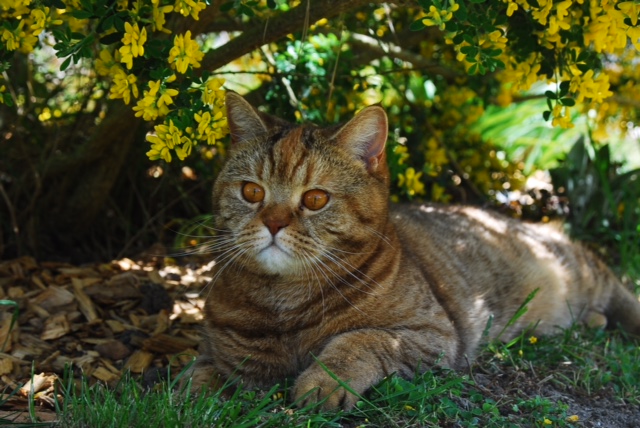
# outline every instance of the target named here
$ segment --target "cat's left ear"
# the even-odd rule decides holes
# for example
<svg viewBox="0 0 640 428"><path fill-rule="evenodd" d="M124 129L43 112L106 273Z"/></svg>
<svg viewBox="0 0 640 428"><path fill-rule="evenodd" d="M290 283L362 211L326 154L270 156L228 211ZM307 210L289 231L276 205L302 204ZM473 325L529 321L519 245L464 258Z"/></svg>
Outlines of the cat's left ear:
<svg viewBox="0 0 640 428"><path fill-rule="evenodd" d="M377 172L383 161L385 152L385 146L388 134L388 121L385 111L379 106L369 106L364 109L342 127L334 136L337 140L339 145L364 162L370 173Z"/></svg>

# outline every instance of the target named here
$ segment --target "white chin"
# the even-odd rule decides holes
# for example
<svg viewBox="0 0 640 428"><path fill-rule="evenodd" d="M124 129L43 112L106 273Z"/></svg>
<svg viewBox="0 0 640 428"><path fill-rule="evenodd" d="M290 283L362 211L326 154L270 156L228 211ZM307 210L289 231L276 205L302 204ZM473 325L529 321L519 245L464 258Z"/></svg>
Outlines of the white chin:
<svg viewBox="0 0 640 428"><path fill-rule="evenodd" d="M268 273L285 275L295 270L296 262L295 258L286 253L276 246L272 245L257 254L256 258L259 263Z"/></svg>

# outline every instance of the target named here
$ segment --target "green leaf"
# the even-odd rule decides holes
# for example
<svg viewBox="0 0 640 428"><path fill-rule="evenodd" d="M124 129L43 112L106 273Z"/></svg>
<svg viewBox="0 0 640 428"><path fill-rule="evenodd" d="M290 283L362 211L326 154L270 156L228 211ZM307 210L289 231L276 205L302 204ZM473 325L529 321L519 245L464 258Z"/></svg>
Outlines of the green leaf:
<svg viewBox="0 0 640 428"><path fill-rule="evenodd" d="M549 121L551 113L551 111L544 111L543 114L543 118L545 121Z"/></svg>
<svg viewBox="0 0 640 428"><path fill-rule="evenodd" d="M99 41L101 44L108 45L119 42L121 40L121 36L120 33L112 33L107 35L100 38Z"/></svg>
<svg viewBox="0 0 640 428"><path fill-rule="evenodd" d="M13 100L12 96L8 93L4 93L6 94L3 94L4 104L8 106L8 107L12 107L13 105Z"/></svg>
<svg viewBox="0 0 640 428"><path fill-rule="evenodd" d="M108 16L100 22L96 30L100 33L104 32L112 28L114 24L115 15L111 15L109 16Z"/></svg>
<svg viewBox="0 0 640 428"><path fill-rule="evenodd" d="M78 19L90 19L90 18L94 17L94 13L83 10L72 10L69 14L74 17Z"/></svg>
<svg viewBox="0 0 640 428"><path fill-rule="evenodd" d="M414 21L410 26L410 30L413 31L418 31L423 29L427 27L426 26L422 21L422 19L421 19Z"/></svg>
<svg viewBox="0 0 640 428"><path fill-rule="evenodd" d="M559 97L561 98L568 94L570 86L570 81L562 81L559 86Z"/></svg>
<svg viewBox="0 0 640 428"><path fill-rule="evenodd" d="M57 9L66 9L67 7L63 1L61 0L50 0L48 1L44 1L43 4L45 4L47 6L52 6Z"/></svg>
<svg viewBox="0 0 640 428"><path fill-rule="evenodd" d="M275 0L267 0L267 7L270 9L276 9L277 7L277 2L276 4Z"/></svg>
<svg viewBox="0 0 640 428"><path fill-rule="evenodd" d="M558 98L556 93L552 91L548 90L543 94L549 99L553 99L554 100Z"/></svg>
<svg viewBox="0 0 640 428"><path fill-rule="evenodd" d="M70 65L71 63L72 57L70 56L69 55L61 65L60 68L61 72L62 71L66 70Z"/></svg>
<svg viewBox="0 0 640 428"><path fill-rule="evenodd" d="M461 53L471 56L476 56L478 52L478 48L475 46L463 46L460 50Z"/></svg>
<svg viewBox="0 0 640 428"><path fill-rule="evenodd" d="M235 3L234 1L230 1L225 3L220 6L220 11L224 12L228 12L235 7Z"/></svg>
<svg viewBox="0 0 640 428"><path fill-rule="evenodd" d="M562 98L559 100L562 105L568 107L575 106L576 102L575 103L575 99L568 97L564 97L566 98Z"/></svg>
<svg viewBox="0 0 640 428"><path fill-rule="evenodd" d="M468 68L468 73L469 75L473 75L477 73L478 71L478 63L473 63L469 69Z"/></svg>
<svg viewBox="0 0 640 428"><path fill-rule="evenodd" d="M244 15L249 17L253 17L255 15L253 10L251 7L241 4L239 8L239 12Z"/></svg>

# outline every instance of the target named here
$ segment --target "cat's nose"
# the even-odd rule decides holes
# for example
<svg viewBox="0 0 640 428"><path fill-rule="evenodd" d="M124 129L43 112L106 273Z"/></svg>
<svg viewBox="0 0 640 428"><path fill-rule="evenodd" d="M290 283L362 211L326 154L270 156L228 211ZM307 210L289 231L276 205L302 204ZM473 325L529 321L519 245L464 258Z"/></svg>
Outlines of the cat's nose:
<svg viewBox="0 0 640 428"><path fill-rule="evenodd" d="M272 236L275 236L280 230L289 225L289 221L287 219L283 219L275 218L277 219L269 218L262 220L265 225L269 230Z"/></svg>

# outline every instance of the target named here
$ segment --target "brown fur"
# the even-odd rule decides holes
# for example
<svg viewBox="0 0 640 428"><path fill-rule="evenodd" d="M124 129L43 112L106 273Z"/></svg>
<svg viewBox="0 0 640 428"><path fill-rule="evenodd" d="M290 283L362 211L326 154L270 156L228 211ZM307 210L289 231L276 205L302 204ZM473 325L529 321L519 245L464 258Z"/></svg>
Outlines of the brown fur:
<svg viewBox="0 0 640 428"><path fill-rule="evenodd" d="M237 94L230 93L226 99L233 145L229 158L214 187L215 213L220 240L216 245L218 270L206 300L205 336L192 381L198 386L240 375L245 385L267 387L287 377L297 377L293 394L302 403L325 400L323 408L353 407L356 397L346 391L314 360L314 356L360 394L392 372L408 377L437 363L457 369L476 350L490 316L494 318L490 335L494 339L533 290L540 289L523 316L500 337L506 340L537 323L537 334L550 334L576 321L602 323L605 318L640 336L640 305L600 260L552 226L521 223L481 209L456 206L394 206L389 212L389 176L383 151L387 135L386 115L380 107L368 107L342 127L295 126L256 111ZM328 192L330 199L325 207L314 212L301 205L303 193L314 188ZM252 204L243 198L241 191L244 182L255 182L265 189L264 201ZM280 226L274 236L267 224Z"/></svg>

